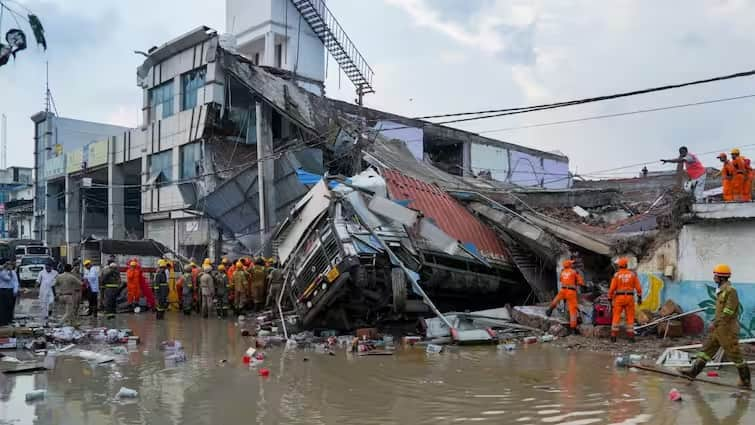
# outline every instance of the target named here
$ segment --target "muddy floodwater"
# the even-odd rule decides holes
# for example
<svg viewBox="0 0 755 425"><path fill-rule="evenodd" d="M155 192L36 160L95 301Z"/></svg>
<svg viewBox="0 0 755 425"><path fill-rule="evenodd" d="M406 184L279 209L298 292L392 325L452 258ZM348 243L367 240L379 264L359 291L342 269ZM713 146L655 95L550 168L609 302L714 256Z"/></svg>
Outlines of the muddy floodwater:
<svg viewBox="0 0 755 425"><path fill-rule="evenodd" d="M53 370L32 375L0 376L0 424L423 424L465 423L516 424L755 424L755 406L747 396L736 396L735 391L706 384L694 384L641 372L615 369L611 355L561 350L544 344L522 347L513 352L497 351L495 347L465 347L430 356L420 348L400 350L393 356L353 357L338 349L335 356L301 351L284 352L283 348L269 348L263 365L271 371L266 379L242 363L242 355L253 339L241 336L238 327L231 321L196 319L173 314L157 324L151 315L119 316L117 325L132 328L142 343L115 363L93 366L79 358L57 357ZM167 362L159 347L162 340L180 339L188 356L186 363ZM114 396L122 386L139 391L135 400L117 401ZM48 390L44 401L26 403L24 394L39 388ZM683 402L669 402L667 393L676 386L683 394ZM732 372L722 372L722 378L734 382Z"/></svg>

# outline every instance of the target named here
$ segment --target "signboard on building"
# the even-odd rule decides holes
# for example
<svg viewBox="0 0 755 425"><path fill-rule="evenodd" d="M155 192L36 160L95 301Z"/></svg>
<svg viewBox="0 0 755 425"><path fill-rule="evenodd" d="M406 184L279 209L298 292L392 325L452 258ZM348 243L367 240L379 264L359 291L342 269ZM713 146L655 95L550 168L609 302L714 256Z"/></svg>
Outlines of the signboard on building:
<svg viewBox="0 0 755 425"><path fill-rule="evenodd" d="M91 143L87 146L88 154L87 163L88 167L95 167L101 165L106 164L108 159L108 154L109 140L105 140Z"/></svg>
<svg viewBox="0 0 755 425"><path fill-rule="evenodd" d="M81 165L84 159L82 150L78 149L67 153L66 156L66 173L70 174L71 173L77 172L81 170Z"/></svg>
<svg viewBox="0 0 755 425"><path fill-rule="evenodd" d="M66 170L66 155L60 155L46 160L45 164L44 173L44 178L48 179L63 175Z"/></svg>

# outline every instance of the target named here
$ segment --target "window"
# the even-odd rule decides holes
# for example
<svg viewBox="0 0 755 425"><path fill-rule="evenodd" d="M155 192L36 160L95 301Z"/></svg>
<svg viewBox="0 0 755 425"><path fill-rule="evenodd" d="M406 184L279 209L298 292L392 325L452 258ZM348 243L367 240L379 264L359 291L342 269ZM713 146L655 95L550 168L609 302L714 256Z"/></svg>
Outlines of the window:
<svg viewBox="0 0 755 425"><path fill-rule="evenodd" d="M35 265L44 265L48 263L52 265L52 258L48 256L49 257L41 256L36 257L25 257L21 259L20 266Z"/></svg>
<svg viewBox="0 0 755 425"><path fill-rule="evenodd" d="M28 255L50 255L50 250L48 247L40 246L29 246L26 248L27 254Z"/></svg>
<svg viewBox="0 0 755 425"><path fill-rule="evenodd" d="M201 160L202 158L201 143L197 142L181 146L181 155L180 178L183 179L187 179L197 177L201 171Z"/></svg>
<svg viewBox="0 0 755 425"><path fill-rule="evenodd" d="M275 66L278 68L282 68L282 56L283 58L282 51L282 44L276 44L275 47Z"/></svg>
<svg viewBox="0 0 755 425"><path fill-rule="evenodd" d="M157 118L157 107L161 105L162 107L162 114L161 118L166 118L173 115L173 100L174 96L173 85L173 80L170 80L149 90L150 121L151 121Z"/></svg>
<svg viewBox="0 0 755 425"><path fill-rule="evenodd" d="M173 177L172 172L172 150L168 150L160 153L151 155L150 158L150 164L149 168L150 174L150 182L155 183L163 183L172 181Z"/></svg>
<svg viewBox="0 0 755 425"><path fill-rule="evenodd" d="M205 85L206 71L206 67L202 67L183 74L181 78L182 80L182 91L183 95L182 110L193 109L197 104L198 90Z"/></svg>

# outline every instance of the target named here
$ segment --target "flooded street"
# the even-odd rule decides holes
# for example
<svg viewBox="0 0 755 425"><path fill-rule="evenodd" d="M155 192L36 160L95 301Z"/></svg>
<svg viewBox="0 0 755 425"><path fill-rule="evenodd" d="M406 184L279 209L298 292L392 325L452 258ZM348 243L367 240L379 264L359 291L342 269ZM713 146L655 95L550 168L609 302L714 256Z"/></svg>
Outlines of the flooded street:
<svg viewBox="0 0 755 425"><path fill-rule="evenodd" d="M0 376L0 424L229 424L264 423L320 424L503 423L528 424L744 424L755 412L755 406L746 398L731 397L733 390L704 384L688 385L682 381L640 372L615 369L610 355L560 350L546 345L523 346L516 352L499 352L493 347L452 348L447 352L429 356L420 348L401 350L392 356L354 357L339 349L334 356L302 351L285 352L281 347L268 349L264 367L271 369L268 379L242 363L241 356L254 339L242 336L233 321L188 319L173 313L156 326L152 315L120 316L117 325L132 328L142 343L117 362L96 366L74 357L57 357L54 370L32 375ZM171 339L181 340L189 359L184 363L168 363L159 349L160 342ZM136 400L118 401L114 396L122 386L140 392ZM48 390L45 401L25 403L25 393L40 388ZM675 386L683 393L684 402L670 403L666 393Z"/></svg>

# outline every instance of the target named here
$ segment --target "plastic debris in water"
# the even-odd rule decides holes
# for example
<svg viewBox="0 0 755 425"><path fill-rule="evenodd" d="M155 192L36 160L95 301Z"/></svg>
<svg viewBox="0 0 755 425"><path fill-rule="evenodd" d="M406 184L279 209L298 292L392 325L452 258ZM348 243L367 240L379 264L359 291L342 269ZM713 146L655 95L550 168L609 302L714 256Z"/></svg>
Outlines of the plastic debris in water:
<svg viewBox="0 0 755 425"><path fill-rule="evenodd" d="M719 377L719 373L716 371L708 371L707 374L708 377Z"/></svg>
<svg viewBox="0 0 755 425"><path fill-rule="evenodd" d="M681 401L682 399L681 393L675 388L673 388L669 393L668 398L669 396L669 400L674 401Z"/></svg>
<svg viewBox="0 0 755 425"><path fill-rule="evenodd" d="M497 347L498 350L505 351L513 351L516 349L516 345L512 343L508 343L506 344L499 344Z"/></svg>
<svg viewBox="0 0 755 425"><path fill-rule="evenodd" d="M116 395L117 398L135 398L138 396L138 392L135 390L124 387L121 387Z"/></svg>
<svg viewBox="0 0 755 425"><path fill-rule="evenodd" d="M270 373L269 369L265 368L261 368L258 372L258 375L264 377L269 377Z"/></svg>
<svg viewBox="0 0 755 425"><path fill-rule="evenodd" d="M46 390L42 389L38 389L27 393L26 392L25 399L28 402L45 399L46 395Z"/></svg>
<svg viewBox="0 0 755 425"><path fill-rule="evenodd" d="M428 344L426 347L426 353L431 354L435 354L440 353L444 350L442 345L432 344Z"/></svg>
<svg viewBox="0 0 755 425"><path fill-rule="evenodd" d="M548 334L544 334L546 335L542 335L539 339L539 342L551 342L555 339L554 335Z"/></svg>

